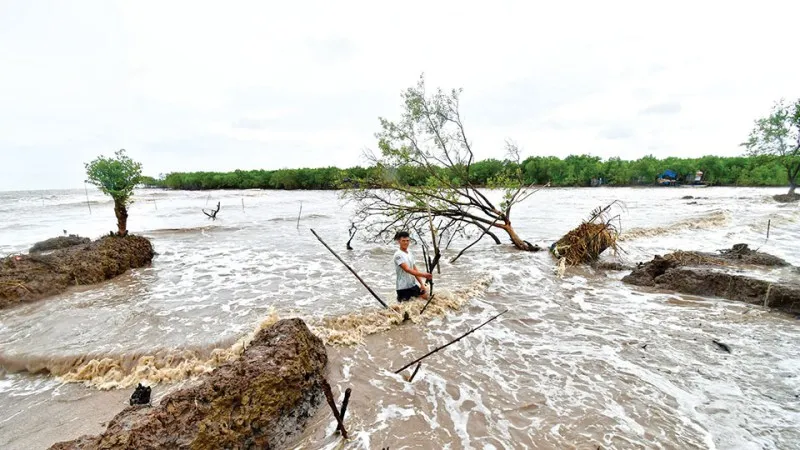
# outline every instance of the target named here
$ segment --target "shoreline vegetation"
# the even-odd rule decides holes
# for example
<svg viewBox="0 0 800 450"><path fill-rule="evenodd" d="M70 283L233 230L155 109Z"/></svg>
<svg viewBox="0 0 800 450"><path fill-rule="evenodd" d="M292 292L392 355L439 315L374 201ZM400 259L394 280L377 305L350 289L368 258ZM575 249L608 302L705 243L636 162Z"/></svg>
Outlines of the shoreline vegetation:
<svg viewBox="0 0 800 450"><path fill-rule="evenodd" d="M656 186L659 175L669 170L677 174L677 184L692 184L697 171L703 172L701 183L711 186L782 187L789 185L786 169L775 159L755 156L682 158L672 157L661 159L649 155L636 160L625 160L615 157L604 159L588 155L572 155L563 159L552 156L532 156L518 163L511 160L486 159L472 163L469 170L472 185L487 186L506 174L521 170L525 183L539 185L549 184L554 187L623 186ZM335 190L354 186L380 186L387 168L375 166L369 167L356 166L343 169L335 167L265 170L237 170L230 172L173 172L156 178L147 176L141 178L142 186L177 190L257 189L278 190ZM426 169L410 166L400 166L388 171L398 184L410 186L423 186L430 182Z"/></svg>

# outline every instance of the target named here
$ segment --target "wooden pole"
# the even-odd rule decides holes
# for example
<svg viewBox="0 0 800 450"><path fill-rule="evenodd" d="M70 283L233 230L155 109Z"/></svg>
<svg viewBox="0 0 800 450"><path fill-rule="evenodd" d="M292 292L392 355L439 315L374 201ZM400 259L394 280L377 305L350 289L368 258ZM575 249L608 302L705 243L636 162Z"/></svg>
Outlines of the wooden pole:
<svg viewBox="0 0 800 450"><path fill-rule="evenodd" d="M768 225L767 230L766 237L767 241L769 238L771 223L771 219L768 219Z"/></svg>
<svg viewBox="0 0 800 450"><path fill-rule="evenodd" d="M330 247L321 239L313 229L309 229L312 233L344 266L348 269L375 298L385 308L389 308L387 304L382 300L378 294L374 292L358 274Z"/></svg>
<svg viewBox="0 0 800 450"><path fill-rule="evenodd" d="M482 327L489 323L508 311L507 309L489 319L480 325L472 329L455 339L451 341L446 344L436 348L432 350L423 356L407 364L394 372L394 373L398 373L417 363L445 348L459 341L468 335L476 331Z"/></svg>
<svg viewBox="0 0 800 450"><path fill-rule="evenodd" d="M297 229L299 229L299 224L302 211L302 200L300 203L300 208L297 219Z"/></svg>
<svg viewBox="0 0 800 450"><path fill-rule="evenodd" d="M421 362L419 362L413 372L408 381L409 383L413 382L413 380L418 372L421 366Z"/></svg>
<svg viewBox="0 0 800 450"><path fill-rule="evenodd" d="M86 197L87 205L88 208L91 216L92 213L88 195L88 188L86 184L87 183L84 183Z"/></svg>
<svg viewBox="0 0 800 450"><path fill-rule="evenodd" d="M352 389L348 387L345 392L344 396L339 413L340 419L342 423L344 422L347 409ZM345 432L343 428L336 428L340 431L343 432L343 436Z"/></svg>
<svg viewBox="0 0 800 450"><path fill-rule="evenodd" d="M336 406L331 389L330 385L327 381L323 379L322 386L328 403L337 422L337 430L341 431L343 437L347 440L348 435L343 423L343 421Z"/></svg>

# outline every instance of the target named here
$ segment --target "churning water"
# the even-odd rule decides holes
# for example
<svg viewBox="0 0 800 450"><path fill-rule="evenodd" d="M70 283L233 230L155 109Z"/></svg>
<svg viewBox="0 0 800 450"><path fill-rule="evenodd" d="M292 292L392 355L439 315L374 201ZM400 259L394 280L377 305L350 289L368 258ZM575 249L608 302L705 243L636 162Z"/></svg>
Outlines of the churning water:
<svg viewBox="0 0 800 450"><path fill-rule="evenodd" d="M572 268L560 279L548 253L523 253L485 239L453 264L447 262L467 242L455 241L444 257L433 306L420 317L418 304L405 305L413 320L402 324L396 311L385 311L308 230L313 227L388 303L394 303L393 247L354 240L352 252L345 250L350 207L333 192L232 191L184 192L142 190L130 211L129 229L151 238L158 253L152 265L100 285L74 288L62 295L0 311L0 448L45 448L53 442L93 432L120 410L133 385L144 380L154 383L157 395L236 356L255 331L281 317L301 316L328 345L331 382L337 395L349 387L354 389L346 421L352 438L345 448L791 448L800 448L800 323L792 316L741 303L637 288L620 283L623 272L597 272L588 268ZM675 249L713 251L742 241L800 265L800 207L775 203L769 197L783 189L719 188L601 188L593 189L549 189L538 192L513 212L514 226L523 238L547 247L597 207L621 199L622 261L632 264ZM114 227L112 204L98 193L53 191L0 193L0 254L23 252L36 241L68 232L97 238ZM338 448L341 444L329 411L322 407L292 448ZM393 371L505 309L510 311L466 339L426 360L412 384ZM775 269L758 274L772 279L798 277L789 269ZM218 221L210 222L200 210L221 205ZM722 353L711 340L727 342L733 353Z"/></svg>

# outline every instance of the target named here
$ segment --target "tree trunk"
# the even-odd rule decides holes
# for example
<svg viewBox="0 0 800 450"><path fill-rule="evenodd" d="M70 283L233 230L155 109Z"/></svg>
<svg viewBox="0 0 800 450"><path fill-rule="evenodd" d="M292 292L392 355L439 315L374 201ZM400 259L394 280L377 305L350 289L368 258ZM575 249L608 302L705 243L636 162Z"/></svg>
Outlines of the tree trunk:
<svg viewBox="0 0 800 450"><path fill-rule="evenodd" d="M515 231L512 227L510 223L498 225L501 228L506 231L510 238L514 246L518 249L526 251L534 251L533 247L519 237Z"/></svg>
<svg viewBox="0 0 800 450"><path fill-rule="evenodd" d="M115 199L114 204L115 202L114 209L117 220L118 228L118 233L121 237L127 235L127 221L128 215L126 207L124 202Z"/></svg>
<svg viewBox="0 0 800 450"><path fill-rule="evenodd" d="M790 196L795 194L796 186L796 182L795 180L791 180L790 183L790 185L788 193Z"/></svg>

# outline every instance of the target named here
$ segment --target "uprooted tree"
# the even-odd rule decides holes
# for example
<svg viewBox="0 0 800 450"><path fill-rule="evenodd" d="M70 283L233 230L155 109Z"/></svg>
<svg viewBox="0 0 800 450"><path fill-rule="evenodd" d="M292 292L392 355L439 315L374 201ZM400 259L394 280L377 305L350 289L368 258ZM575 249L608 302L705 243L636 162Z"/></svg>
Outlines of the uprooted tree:
<svg viewBox="0 0 800 450"><path fill-rule="evenodd" d="M107 157L101 156L89 163L85 164L87 176L87 182L100 188L103 193L112 197L114 204L114 209L117 220L118 230L118 235L123 236L127 235L127 221L128 215L127 206L131 204L134 188L140 181L142 168L141 164L130 159L123 148L116 152L114 157Z"/></svg>
<svg viewBox="0 0 800 450"><path fill-rule="evenodd" d="M440 235L470 234L470 228L492 237L497 244L502 243L494 232L500 230L506 233L515 247L522 250L535 250L539 248L522 239L512 227L511 216L512 207L523 201L536 191L532 185L525 184L523 180L518 147L512 142L506 142L510 169L491 179L486 186L478 185L472 166L474 159L472 142L468 139L459 109L460 88L446 93L439 88L431 95L427 94L423 74L415 86L407 89L403 94L404 110L398 122L380 118L381 131L377 133L380 153L367 152L366 156L380 172L368 180L350 181L350 187L344 192L345 197L355 201L355 222L374 239L387 239L398 229L422 230L435 217ZM397 173L411 169L428 177L421 186L412 186L399 182ZM492 189L502 190L502 197L498 199Z"/></svg>
<svg viewBox="0 0 800 450"><path fill-rule="evenodd" d="M775 103L769 116L757 119L747 141L740 145L746 147L750 156L760 156L777 159L787 170L789 185L788 196L794 196L797 184L797 178L800 173L800 99L787 106L783 98Z"/></svg>

